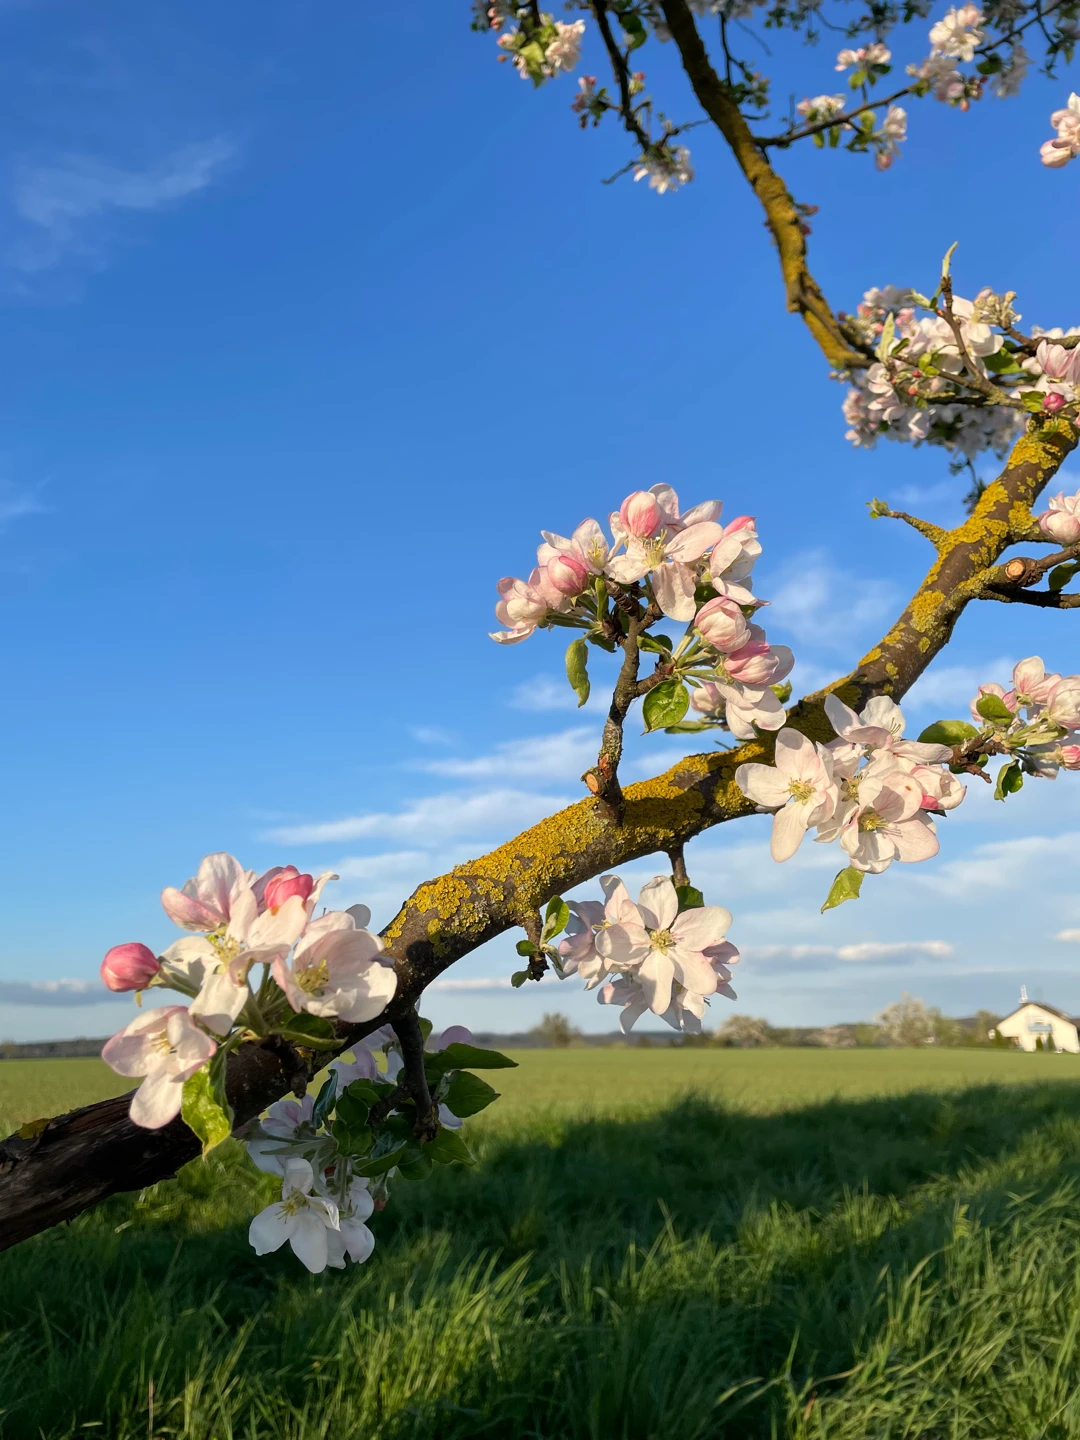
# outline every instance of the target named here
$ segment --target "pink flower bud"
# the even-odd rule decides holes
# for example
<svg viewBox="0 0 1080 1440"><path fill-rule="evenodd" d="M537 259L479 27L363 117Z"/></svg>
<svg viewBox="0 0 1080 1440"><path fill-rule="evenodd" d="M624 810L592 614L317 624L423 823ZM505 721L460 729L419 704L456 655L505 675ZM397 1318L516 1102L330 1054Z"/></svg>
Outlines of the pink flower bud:
<svg viewBox="0 0 1080 1440"><path fill-rule="evenodd" d="M763 639L751 641L727 656L723 666L732 679L751 686L763 687L771 683L774 674L778 668L778 661L772 654L767 641Z"/></svg>
<svg viewBox="0 0 1080 1440"><path fill-rule="evenodd" d="M1044 412L1052 414L1056 413L1065 407L1066 402L1065 397L1058 393L1054 392L1046 395L1044 399L1042 408Z"/></svg>
<svg viewBox="0 0 1080 1440"><path fill-rule="evenodd" d="M659 504L655 495L645 491L637 491L626 498L620 507L619 514L625 529L632 536L639 539L647 538L655 532L659 524L661 514Z"/></svg>
<svg viewBox="0 0 1080 1440"><path fill-rule="evenodd" d="M314 887L314 880L312 874L300 874L295 867L290 865L286 867L267 882L264 893L265 907L272 912L276 912L286 901L296 895L305 901L309 898Z"/></svg>
<svg viewBox="0 0 1080 1440"><path fill-rule="evenodd" d="M738 604L728 597L722 596L709 602L698 611L695 620L696 627L704 639L718 650L727 653L738 651L749 640L749 627Z"/></svg>
<svg viewBox="0 0 1080 1440"><path fill-rule="evenodd" d="M1065 511L1049 510L1038 516L1038 522L1041 530L1053 540L1062 545L1071 545L1080 539L1080 516Z"/></svg>
<svg viewBox="0 0 1080 1440"><path fill-rule="evenodd" d="M756 537L756 518L746 515L740 515L724 526L724 535L728 536L744 530L750 531L752 536Z"/></svg>
<svg viewBox="0 0 1080 1440"><path fill-rule="evenodd" d="M1068 770L1080 770L1080 743L1061 746L1061 765Z"/></svg>
<svg viewBox="0 0 1080 1440"><path fill-rule="evenodd" d="M548 581L562 594L570 597L580 595L589 583L589 572L581 561L570 555L560 552L549 560L546 567Z"/></svg>
<svg viewBox="0 0 1080 1440"><path fill-rule="evenodd" d="M109 990L116 992L140 990L146 987L160 969L160 962L146 945L136 942L131 942L115 946L108 951L101 964L100 973L103 982Z"/></svg>

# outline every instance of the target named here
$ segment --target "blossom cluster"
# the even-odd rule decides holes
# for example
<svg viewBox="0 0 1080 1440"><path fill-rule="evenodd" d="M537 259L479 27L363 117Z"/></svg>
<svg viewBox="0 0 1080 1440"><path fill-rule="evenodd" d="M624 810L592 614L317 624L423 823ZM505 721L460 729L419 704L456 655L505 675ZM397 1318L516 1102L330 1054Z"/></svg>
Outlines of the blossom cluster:
<svg viewBox="0 0 1080 1440"><path fill-rule="evenodd" d="M982 683L971 703L971 716L978 730L963 722L952 722L969 746L974 746L981 755L1004 754L1009 758L998 774L995 795L1001 799L1021 788L1024 775L1054 779L1060 769L1080 771L1080 676L1046 672L1042 658L1033 656L1020 661L1014 668L1011 687L1007 690L997 682Z"/></svg>
<svg viewBox="0 0 1080 1440"><path fill-rule="evenodd" d="M1021 318L1011 307L1012 296L999 297L986 287L972 301L958 296L952 299L952 314L960 333L959 340L944 311L912 292L891 286L867 291L855 315L842 317L864 342L876 346L878 359L866 369L848 376L851 385L843 404L849 442L872 449L879 438L938 445L971 459L986 448L1001 457L1018 434L1025 408L1051 413L1080 400L1080 360L1075 349L1057 343L1080 332L1032 328L1033 339L1040 340L1035 355L1025 354L1007 332ZM998 403L978 403L972 380L996 385L1002 396L1021 403L1015 407Z"/></svg>
<svg viewBox="0 0 1080 1440"><path fill-rule="evenodd" d="M1047 510L1041 513L1037 518L1040 529L1048 538L1064 546L1072 546L1080 542L1080 490L1071 496L1061 491L1049 501ZM1071 351L1073 367L1076 379L1072 382L1080 387L1080 348Z"/></svg>
<svg viewBox="0 0 1080 1440"><path fill-rule="evenodd" d="M410 1110L397 1089L403 1062L399 1045L390 1029L379 1029L354 1048L353 1059L332 1061L318 1095L280 1101L240 1133L256 1168L282 1179L282 1196L252 1219L248 1239L260 1257L289 1244L297 1258L313 1273L367 1260L376 1240L367 1223L374 1211L384 1209L394 1180L426 1178L434 1164L471 1163L473 1157L459 1135L464 1115L476 1114L497 1096L491 1087L461 1066L466 1062L480 1068L501 1068L514 1063L495 1052L475 1049L468 1029L453 1025L436 1039L428 1038L424 1056L426 1073L438 1107L440 1129L434 1140L422 1145L412 1133ZM376 1056L384 1056L381 1070Z"/></svg>
<svg viewBox="0 0 1080 1440"><path fill-rule="evenodd" d="M531 81L538 86L560 74L572 71L579 62L585 21L564 22L555 20L551 14L536 12L532 6L510 3L506 0L497 0L486 9L487 24L494 31L499 32L497 43L502 51L501 60L511 60L522 79Z"/></svg>
<svg viewBox="0 0 1080 1440"><path fill-rule="evenodd" d="M635 904L619 876L601 876L603 901L567 901L570 914L566 937L560 942L557 972L562 978L577 974L589 990L599 989L599 1003L621 1006L620 1026L627 1034L640 1017L650 1011L679 1031L698 1035L709 997L718 993L734 1000L729 967L739 959L739 952L726 938L733 917L726 908L702 904L700 894L689 886L677 887L669 877L659 875L642 887Z"/></svg>
<svg viewBox="0 0 1080 1440"><path fill-rule="evenodd" d="M159 956L141 942L113 946L101 964L102 981L114 992L169 988L191 997L191 1003L147 1010L106 1043L102 1057L117 1073L144 1079L131 1104L132 1120L148 1128L160 1128L181 1112L186 1084L208 1065L216 1069L240 1038L280 1033L309 1045L332 1039L331 1016L354 1023L376 1018L395 995L396 973L382 956L383 942L367 929L371 913L361 904L344 911L314 912L325 884L337 876L301 874L294 866L277 866L258 876L226 853L205 856L197 873L180 888L166 887L161 897L164 910L185 933Z"/></svg>
<svg viewBox="0 0 1080 1440"><path fill-rule="evenodd" d="M776 730L784 723L785 711L776 689L793 667L794 657L788 647L770 645L763 628L752 619L763 602L751 592L752 569L762 551L753 517L741 515L722 526L720 501L707 501L683 512L676 491L659 483L647 491L633 492L609 518L610 537L595 519L585 518L569 538L544 530L536 565L527 581L511 577L499 580L496 616L506 629L491 634L499 644L518 643L542 628L567 627L585 630L587 640L609 651L626 638L621 623L628 604L636 608L644 631L663 616L688 626L677 645L665 636L637 641L658 654L656 684L644 701L648 729L698 730L722 726L741 738L752 738L758 729ZM691 704L702 718L683 723L683 717Z"/></svg>
<svg viewBox="0 0 1080 1440"><path fill-rule="evenodd" d="M795 853L809 829L815 829L817 842L838 841L852 870L880 874L895 861L914 862L932 858L939 850L934 818L958 806L966 790L948 768L954 754L949 744L904 740L905 719L899 707L886 696L873 697L858 715L832 693L825 698L825 712L838 738L824 745L786 727L777 736L774 766L748 762L736 768L736 784L760 810L773 812L771 850L774 860L785 861Z"/></svg>

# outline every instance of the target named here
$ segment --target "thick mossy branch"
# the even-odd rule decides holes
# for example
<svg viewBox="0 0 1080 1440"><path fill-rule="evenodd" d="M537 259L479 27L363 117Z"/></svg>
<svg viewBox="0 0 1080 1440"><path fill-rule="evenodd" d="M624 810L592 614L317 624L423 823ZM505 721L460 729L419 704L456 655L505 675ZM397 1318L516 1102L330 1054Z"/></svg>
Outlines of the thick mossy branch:
<svg viewBox="0 0 1080 1440"><path fill-rule="evenodd" d="M753 812L734 780L737 766L748 761L772 762L776 737L765 735L734 750L685 757L660 776L626 787L621 824L600 800L587 798L546 819L486 855L418 887L383 934L400 981L397 994L385 1013L362 1025L339 1028L341 1044L347 1047L388 1020L400 1030L416 1023L413 1011L427 985L456 961L540 909L550 897L656 851L679 857L686 842L710 827ZM1061 418L1033 419L999 477L985 490L969 520L944 535L936 562L892 629L850 674L827 688L857 709L876 693L900 699L949 641L958 616L986 583L986 576L1008 545L1033 538L1032 504L1080 439L1074 424ZM179 1119L160 1131L139 1130L128 1118L126 1097L28 1127L0 1145L0 1250L76 1215L112 1193L142 1187L169 1176L198 1153L199 1144ZM293 1079L271 1044L245 1045L229 1059L228 1090L239 1124L284 1095ZM788 715L788 724L817 740L833 739L820 691L803 699ZM300 1052L311 1073L328 1057Z"/></svg>
<svg viewBox="0 0 1080 1440"><path fill-rule="evenodd" d="M681 63L702 108L723 135L747 181L764 209L767 225L777 245L789 311L801 315L829 363L838 370L867 367L875 357L858 348L837 319L809 269L802 218L783 180L772 168L724 81L713 68L687 0L661 0L665 21L680 55Z"/></svg>

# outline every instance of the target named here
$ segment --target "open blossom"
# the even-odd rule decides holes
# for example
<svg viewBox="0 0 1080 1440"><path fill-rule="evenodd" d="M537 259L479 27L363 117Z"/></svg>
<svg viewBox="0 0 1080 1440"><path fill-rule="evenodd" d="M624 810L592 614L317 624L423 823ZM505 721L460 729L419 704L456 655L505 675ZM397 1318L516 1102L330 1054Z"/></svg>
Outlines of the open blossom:
<svg viewBox="0 0 1080 1440"><path fill-rule="evenodd" d="M716 521L702 520L674 532L662 525L657 528L658 510L655 499L646 492L638 492L644 499L631 496L623 505L629 507L623 523L627 528L626 552L609 560L607 570L612 579L624 584L635 583L649 575L657 602L664 614L675 620L688 621L694 617L696 580L693 566L724 534Z"/></svg>
<svg viewBox="0 0 1080 1440"><path fill-rule="evenodd" d="M647 177L651 188L660 194L675 190L693 180L694 171L690 163L690 150L686 147L679 147L673 152L669 149L655 150L643 155L635 167L633 177L636 182Z"/></svg>
<svg viewBox="0 0 1080 1440"><path fill-rule="evenodd" d="M649 1008L659 1016L669 1009L674 983L703 997L715 992L719 980L705 952L723 943L731 923L731 913L719 906L706 906L679 912L677 894L671 880L660 875L643 887L637 904L621 904L620 919L602 930L595 941L599 953L612 962L612 968L632 970L644 993Z"/></svg>
<svg viewBox="0 0 1080 1440"><path fill-rule="evenodd" d="M165 1125L181 1111L183 1083L213 1057L217 1049L216 1042L196 1024L184 1006L171 1006L146 1010L104 1045L102 1059L119 1075L144 1078L132 1101L130 1112L134 1124L155 1130Z"/></svg>
<svg viewBox="0 0 1080 1440"><path fill-rule="evenodd" d="M888 696L873 696L859 715L831 693L825 697L825 712L840 741L847 745L885 751L919 763L946 763L953 757L950 747L938 744L904 740L905 719L899 706Z"/></svg>
<svg viewBox="0 0 1080 1440"><path fill-rule="evenodd" d="M847 101L843 94L829 96L825 95L805 98L796 105L796 110L810 123L816 123L833 119L843 114Z"/></svg>
<svg viewBox="0 0 1080 1440"><path fill-rule="evenodd" d="M607 962L597 951L595 943L597 933L606 923L605 905L602 901L567 901L570 915L564 938L559 942L560 964L565 975L578 974L585 983L585 989L590 990L599 985L608 972Z"/></svg>
<svg viewBox="0 0 1080 1440"><path fill-rule="evenodd" d="M876 139L875 156L875 165L880 170L888 169L899 154L899 145L907 139L907 112L900 106L893 105L888 108L885 119Z"/></svg>
<svg viewBox="0 0 1080 1440"><path fill-rule="evenodd" d="M612 547L596 519L588 518L580 523L569 538L547 531L542 532L544 543L537 549L539 567L548 569L557 557L564 556L581 564L591 576L602 576Z"/></svg>
<svg viewBox="0 0 1080 1440"><path fill-rule="evenodd" d="M724 526L722 539L715 544L709 559L710 578L718 594L734 600L741 605L757 604L748 584L755 562L760 556L762 547L758 539L755 519L749 516L739 516Z"/></svg>
<svg viewBox="0 0 1080 1440"><path fill-rule="evenodd" d="M144 989L161 969L161 963L148 947L138 942L131 942L112 947L106 954L101 964L100 972L104 985L112 991L121 992Z"/></svg>
<svg viewBox="0 0 1080 1440"><path fill-rule="evenodd" d="M1046 701L1046 714L1051 721L1069 731L1080 729L1080 675L1061 677L1050 691Z"/></svg>
<svg viewBox="0 0 1080 1440"><path fill-rule="evenodd" d="M1080 154L1080 95L1074 92L1070 96L1065 108L1053 112L1049 121L1057 131L1057 138L1043 143L1040 153L1043 165L1058 169Z"/></svg>
<svg viewBox="0 0 1080 1440"><path fill-rule="evenodd" d="M372 1019L381 1012L394 996L397 980L393 968L379 961L384 944L378 937L357 926L353 917L345 912L330 912L311 923L288 964L280 956L273 961L272 974L295 1010L303 1009L318 1016L335 1017L354 1023Z"/></svg>
<svg viewBox="0 0 1080 1440"><path fill-rule="evenodd" d="M339 1223L337 1229L326 1227L327 1265L333 1268L345 1268L346 1258L357 1264L365 1262L373 1252L376 1238L365 1223L374 1210L374 1201L366 1181L354 1178L351 1182L347 1196L339 1208Z"/></svg>
<svg viewBox="0 0 1080 1440"><path fill-rule="evenodd" d="M1038 516L1039 526L1043 533L1062 546L1071 546L1080 541L1080 490L1076 494L1067 496L1062 492L1050 499L1048 509ZM1080 354L1080 348L1072 354Z"/></svg>
<svg viewBox="0 0 1080 1440"><path fill-rule="evenodd" d="M252 1219L249 1229L249 1242L259 1256L274 1252L288 1242L294 1253L311 1273L321 1273L329 1262L328 1231L337 1231L339 1227L338 1208L333 1201L312 1193L314 1177L310 1163L302 1158L290 1158L285 1167L281 1201L267 1207Z"/></svg>
<svg viewBox="0 0 1080 1440"><path fill-rule="evenodd" d="M785 727L777 736L774 767L753 763L740 765L736 771L736 782L747 798L763 808L775 811L770 848L774 860L781 861L790 858L797 850L808 827L828 818L835 808L838 795L828 752L800 733Z"/></svg>
<svg viewBox="0 0 1080 1440"><path fill-rule="evenodd" d="M516 643L532 635L538 626L544 624L550 611L560 611L568 605L567 597L550 582L545 567L533 569L528 582L511 577L503 577L496 586L501 598L496 607L496 618L508 629L490 634L497 643Z"/></svg>
<svg viewBox="0 0 1080 1440"><path fill-rule="evenodd" d="M569 23L559 21L555 21L556 38L549 42L545 52L545 62L553 75L560 71L566 72L574 69L579 61L582 39L585 29L584 19Z"/></svg>
<svg viewBox="0 0 1080 1440"><path fill-rule="evenodd" d="M880 42L876 42L857 50L845 47L838 54L835 69L841 72L853 67L865 70L872 66L887 66L891 59L891 53L887 46Z"/></svg>
<svg viewBox="0 0 1080 1440"><path fill-rule="evenodd" d="M970 62L974 59L975 49L984 40L983 13L976 4L968 3L958 8L953 8L931 28L929 38L934 53Z"/></svg>
<svg viewBox="0 0 1080 1440"><path fill-rule="evenodd" d="M859 784L857 801L839 837L841 846L849 856L849 862L854 868L872 873L881 873L892 861L915 862L930 858L938 853L939 845L932 821L922 805L923 791L916 778L899 770L893 770L883 774L863 776Z"/></svg>
<svg viewBox="0 0 1080 1440"><path fill-rule="evenodd" d="M287 1098L273 1104L259 1123L259 1135L245 1142L249 1156L256 1167L265 1173L284 1176L286 1162L289 1157L285 1147L315 1137L313 1118L314 1097L309 1093L300 1100Z"/></svg>
<svg viewBox="0 0 1080 1440"><path fill-rule="evenodd" d="M245 871L233 856L223 853L215 853L205 857L200 864L197 875L186 881L181 890L168 886L162 891L161 902L169 917L181 928L194 932L215 930L229 921L232 895L240 888L249 888L254 879L253 873Z"/></svg>

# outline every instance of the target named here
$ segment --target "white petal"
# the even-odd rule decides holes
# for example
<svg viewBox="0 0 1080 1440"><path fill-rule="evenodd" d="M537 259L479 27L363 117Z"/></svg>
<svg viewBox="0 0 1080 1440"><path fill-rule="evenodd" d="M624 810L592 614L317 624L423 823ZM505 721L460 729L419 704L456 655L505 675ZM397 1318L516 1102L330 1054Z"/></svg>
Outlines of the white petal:
<svg viewBox="0 0 1080 1440"><path fill-rule="evenodd" d="M327 1227L312 1208L308 1207L294 1217L289 1240L294 1253L311 1273L321 1273L328 1265Z"/></svg>
<svg viewBox="0 0 1080 1440"><path fill-rule="evenodd" d="M682 622L690 622L696 613L694 577L684 565L676 564L663 564L654 571L652 579L655 599L666 617Z"/></svg>
<svg viewBox="0 0 1080 1440"><path fill-rule="evenodd" d="M278 1202L267 1207L252 1219L249 1228L248 1238L257 1255L264 1255L278 1250L289 1237L288 1216L282 1204Z"/></svg>
<svg viewBox="0 0 1080 1440"><path fill-rule="evenodd" d="M130 1115L133 1122L143 1128L156 1129L166 1125L179 1114L182 1101L183 1079L167 1072L161 1071L145 1078L132 1100Z"/></svg>
<svg viewBox="0 0 1080 1440"><path fill-rule="evenodd" d="M775 768L756 763L747 763L737 767L735 777L736 783L746 797L756 804L770 808L783 806L789 797L789 780Z"/></svg>
<svg viewBox="0 0 1080 1440"><path fill-rule="evenodd" d="M667 876L658 876L643 886L639 894L638 907L642 912L647 928L657 930L668 930L678 913L678 898L674 886Z"/></svg>
<svg viewBox="0 0 1080 1440"><path fill-rule="evenodd" d="M653 949L638 968L637 977L649 1009L661 1016L670 1006L672 984L674 977L674 967L670 957Z"/></svg>
<svg viewBox="0 0 1080 1440"><path fill-rule="evenodd" d="M806 805L792 803L777 812L774 819L770 843L770 849L773 859L782 862L793 856L798 849L805 834L808 822L809 809Z"/></svg>

